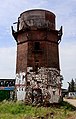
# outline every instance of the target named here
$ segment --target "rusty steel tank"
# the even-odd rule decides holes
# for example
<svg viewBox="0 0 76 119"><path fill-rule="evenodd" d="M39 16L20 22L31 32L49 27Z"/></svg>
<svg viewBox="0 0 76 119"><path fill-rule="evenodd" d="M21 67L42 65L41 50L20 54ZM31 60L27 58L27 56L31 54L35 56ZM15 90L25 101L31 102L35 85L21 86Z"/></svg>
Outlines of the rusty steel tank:
<svg viewBox="0 0 76 119"><path fill-rule="evenodd" d="M20 14L20 17L18 17L17 27L17 31L14 30L12 26L12 33L17 43L17 59L16 70L16 74L20 74L21 72L25 72L27 81L26 82L26 87L28 86L32 87L32 91L33 90L38 88L41 89L42 94L43 96L43 89L53 93L54 92L53 89L55 85L58 85L57 88L59 92L56 93L59 95L60 95L60 89L61 91L60 84L57 84L57 81L58 79L55 78L56 76L60 76L60 72L59 57L59 49L58 47L61 40L62 32L62 28L61 26L60 30L56 30L55 19L55 14L49 11L40 9L35 9L33 10L29 10L24 12ZM32 103L34 99L33 97L32 101ZM52 89L51 87L52 85L53 87ZM49 87L49 89L48 90L48 85ZM55 82L56 84L54 84ZM25 97L27 97L26 95ZM54 82L53 80L54 79ZM51 96L50 97L51 99ZM50 86L49 85L50 84Z"/></svg>

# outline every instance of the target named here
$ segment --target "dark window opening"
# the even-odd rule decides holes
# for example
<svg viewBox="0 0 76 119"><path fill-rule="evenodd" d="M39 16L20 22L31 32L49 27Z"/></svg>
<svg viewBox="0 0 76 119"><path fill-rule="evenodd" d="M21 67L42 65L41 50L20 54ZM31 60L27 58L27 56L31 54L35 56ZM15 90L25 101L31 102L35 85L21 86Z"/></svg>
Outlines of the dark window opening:
<svg viewBox="0 0 76 119"><path fill-rule="evenodd" d="M42 91L39 87L39 89L33 89L32 92L32 103L39 104L37 103L42 103Z"/></svg>
<svg viewBox="0 0 76 119"><path fill-rule="evenodd" d="M30 82L28 80L27 85L28 86L30 86Z"/></svg>
<svg viewBox="0 0 76 119"><path fill-rule="evenodd" d="M0 84L0 86L4 86L4 81L1 81Z"/></svg>
<svg viewBox="0 0 76 119"><path fill-rule="evenodd" d="M53 95L55 95L55 91L53 91Z"/></svg>
<svg viewBox="0 0 76 119"><path fill-rule="evenodd" d="M37 50L35 51L40 50L40 43L39 42L35 42L34 46L34 50Z"/></svg>
<svg viewBox="0 0 76 119"><path fill-rule="evenodd" d="M38 64L36 64L35 67L35 71L38 72Z"/></svg>
<svg viewBox="0 0 76 119"><path fill-rule="evenodd" d="M3 80L5 81L0 81L0 86L6 87L11 86L15 86L15 81L11 80Z"/></svg>
<svg viewBox="0 0 76 119"><path fill-rule="evenodd" d="M38 71L39 63L36 62L35 67L34 65L34 70L37 75L38 73Z"/></svg>

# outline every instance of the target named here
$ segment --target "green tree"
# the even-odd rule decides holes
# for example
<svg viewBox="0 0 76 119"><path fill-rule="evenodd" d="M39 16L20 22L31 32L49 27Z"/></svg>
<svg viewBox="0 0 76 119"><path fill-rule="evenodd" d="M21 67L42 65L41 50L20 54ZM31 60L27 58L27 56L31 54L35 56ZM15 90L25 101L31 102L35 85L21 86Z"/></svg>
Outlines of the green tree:
<svg viewBox="0 0 76 119"><path fill-rule="evenodd" d="M68 81L69 85L68 90L70 92L74 92L75 91L74 88L74 83L75 85L73 78L70 83Z"/></svg>
<svg viewBox="0 0 76 119"><path fill-rule="evenodd" d="M71 85L68 81L69 86L68 87L68 92L70 92L71 88L70 89Z"/></svg>
<svg viewBox="0 0 76 119"><path fill-rule="evenodd" d="M72 78L71 83L71 92L74 92L74 80Z"/></svg>
<svg viewBox="0 0 76 119"><path fill-rule="evenodd" d="M0 101L4 100L4 99L8 100L10 97L10 91L4 90L0 90Z"/></svg>

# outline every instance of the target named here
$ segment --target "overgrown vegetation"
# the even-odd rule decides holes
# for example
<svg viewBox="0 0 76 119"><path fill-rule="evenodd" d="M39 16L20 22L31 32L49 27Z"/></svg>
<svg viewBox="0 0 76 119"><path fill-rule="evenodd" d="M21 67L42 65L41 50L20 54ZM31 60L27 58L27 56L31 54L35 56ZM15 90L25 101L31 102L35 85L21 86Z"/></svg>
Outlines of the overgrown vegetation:
<svg viewBox="0 0 76 119"><path fill-rule="evenodd" d="M75 112L76 108L71 105L68 103L64 102L59 105L53 105L49 107L45 107L41 106L42 107L34 106L35 107L26 105L22 102L17 102L9 101L11 102L7 101L2 101L4 102L0 102L0 119L39 119L39 118L41 119L41 117L45 117L44 118L45 119L46 116L47 119L71 119L68 117L74 116L72 115L76 116Z"/></svg>
<svg viewBox="0 0 76 119"><path fill-rule="evenodd" d="M68 82L69 85L68 90L70 92L74 92L76 89L75 83L73 79L72 78L71 82Z"/></svg>
<svg viewBox="0 0 76 119"><path fill-rule="evenodd" d="M0 90L0 101L3 101L4 99L8 100L10 97L10 91L8 90Z"/></svg>

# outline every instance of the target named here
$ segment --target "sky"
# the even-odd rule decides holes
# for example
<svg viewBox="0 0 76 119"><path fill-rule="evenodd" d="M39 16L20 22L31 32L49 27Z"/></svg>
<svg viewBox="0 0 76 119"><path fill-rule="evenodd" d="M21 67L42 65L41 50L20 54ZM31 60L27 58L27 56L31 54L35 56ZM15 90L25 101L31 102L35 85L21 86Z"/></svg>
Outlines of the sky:
<svg viewBox="0 0 76 119"><path fill-rule="evenodd" d="M16 43L12 35L11 31L11 27L15 21L16 23L20 13L21 13L27 10L32 9L43 9L48 10L54 13L55 13L56 17L56 29L59 30L62 25L63 27L63 34L61 43L59 45L59 51L61 75L63 75L64 80L63 81L63 87L66 88L68 87L68 83L66 82L70 82L72 78L75 79L76 77L76 0L40 0L0 0L0 79L3 78L15 78L16 68L16 54L17 52Z"/></svg>

